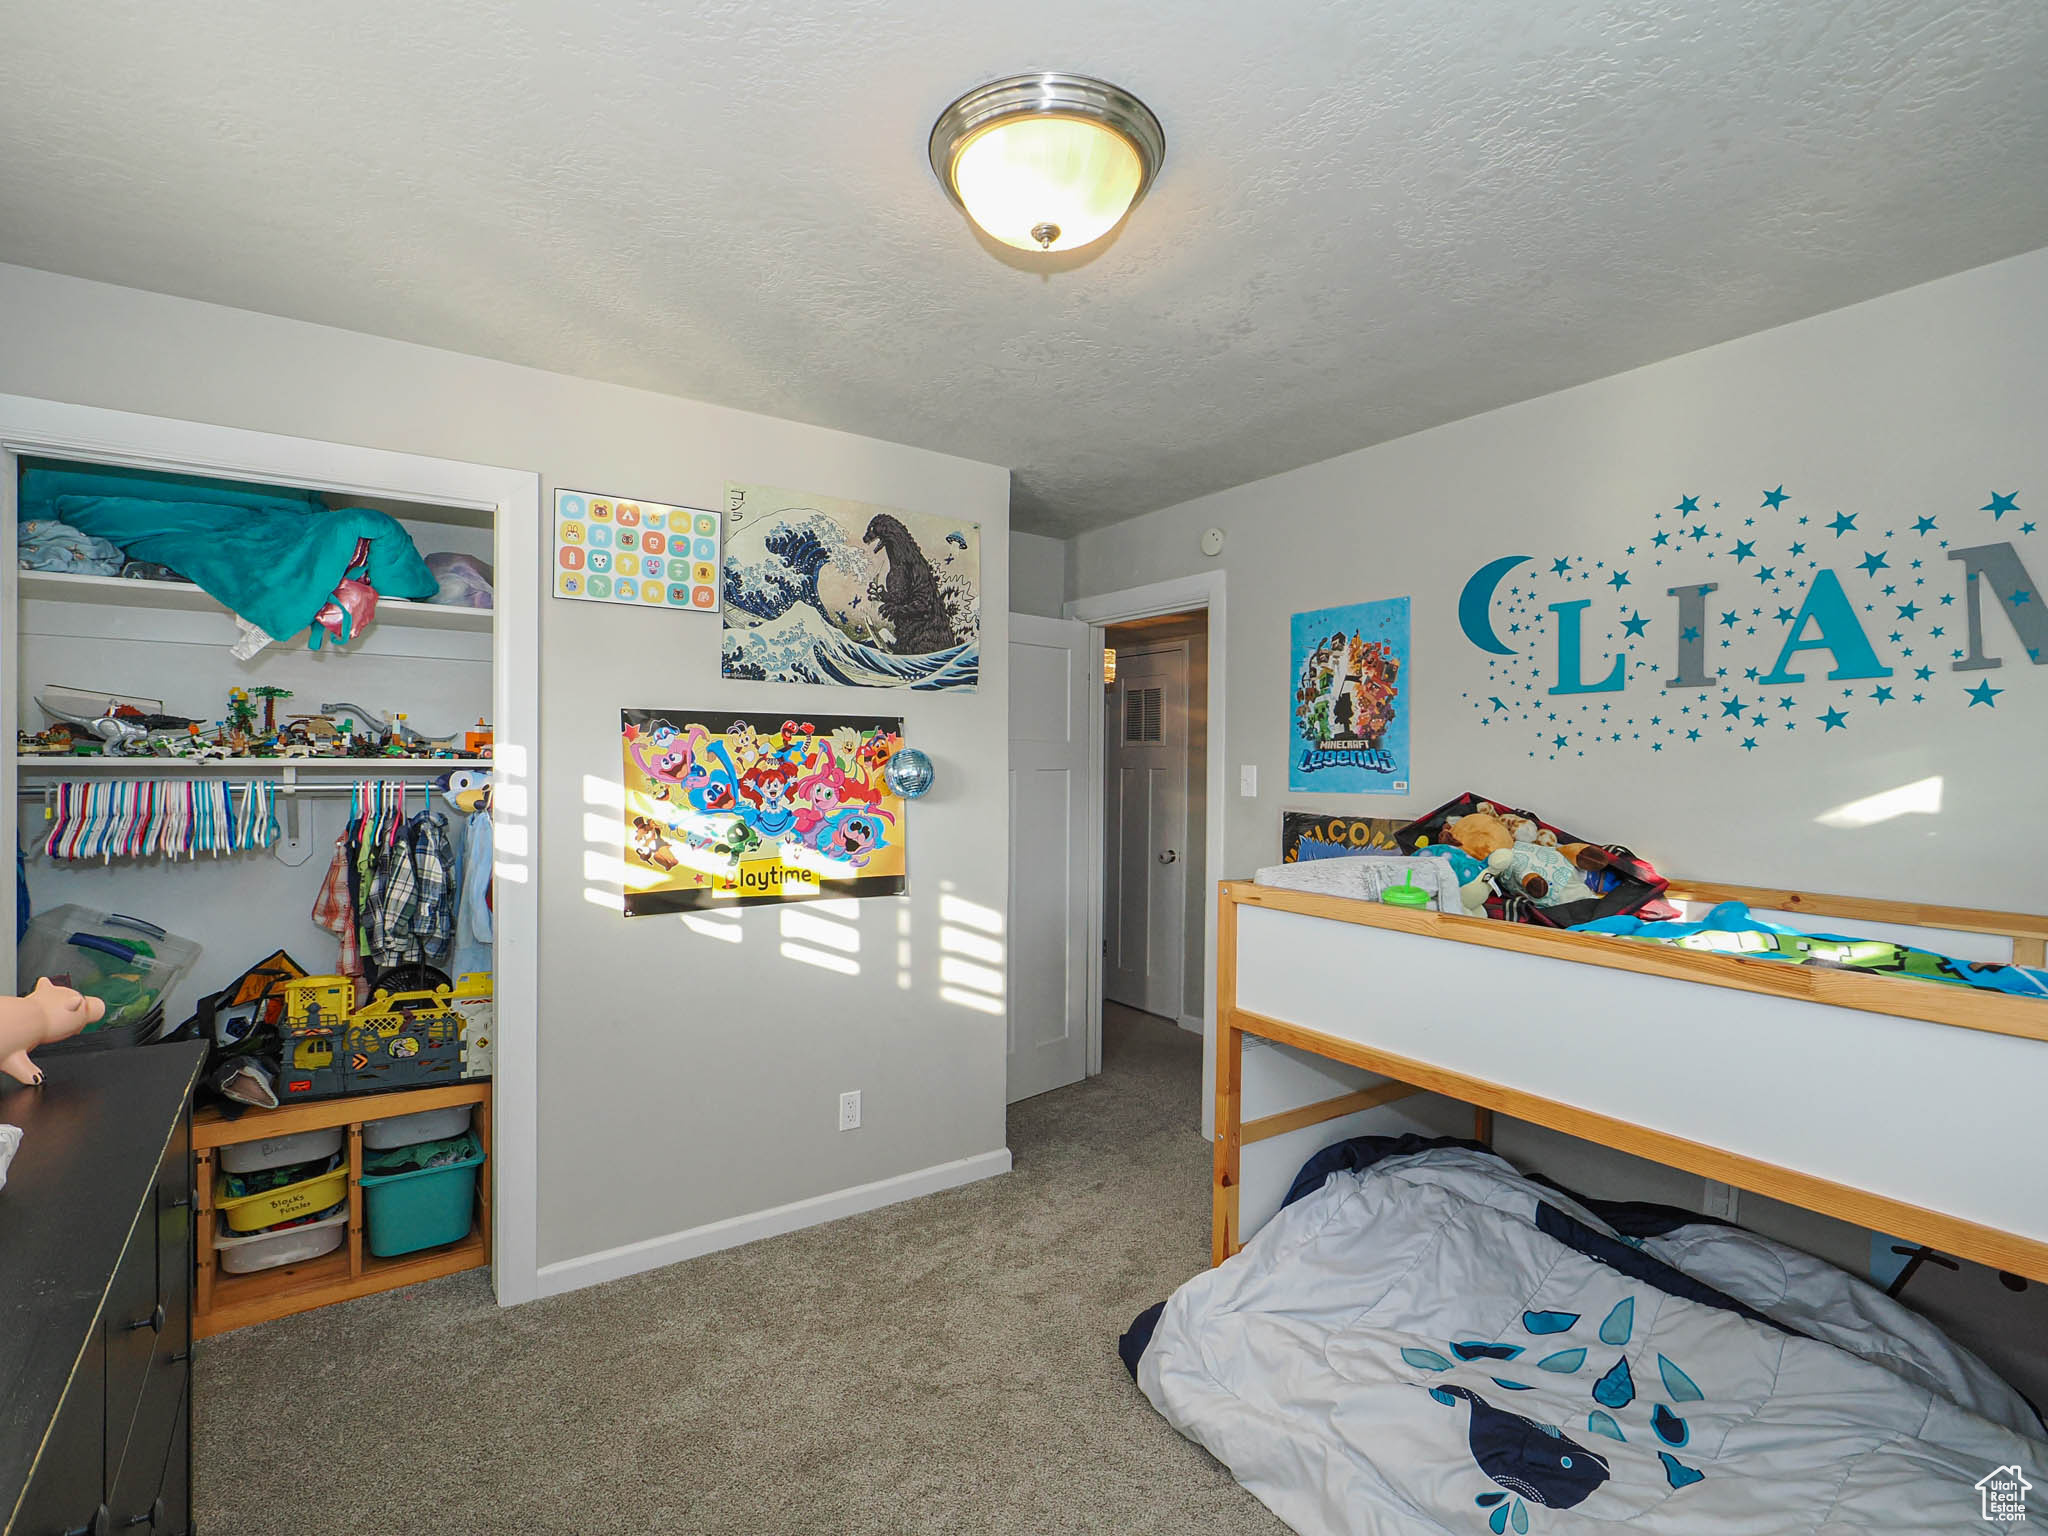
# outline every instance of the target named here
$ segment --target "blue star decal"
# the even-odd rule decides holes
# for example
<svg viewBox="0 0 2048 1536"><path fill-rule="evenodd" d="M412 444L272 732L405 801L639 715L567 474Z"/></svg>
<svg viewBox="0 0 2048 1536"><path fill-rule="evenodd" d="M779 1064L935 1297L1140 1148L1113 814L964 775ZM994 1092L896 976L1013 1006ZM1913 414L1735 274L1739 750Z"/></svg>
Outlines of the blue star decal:
<svg viewBox="0 0 2048 1536"><path fill-rule="evenodd" d="M1817 717L1824 726L1824 734L1837 728L1845 728L1846 713L1837 709L1831 708L1821 717Z"/></svg>
<svg viewBox="0 0 2048 1536"><path fill-rule="evenodd" d="M1642 617L1638 611L1629 618L1623 621L1622 627L1630 635L1636 637L1642 637L1650 621Z"/></svg>
<svg viewBox="0 0 2048 1536"><path fill-rule="evenodd" d="M2021 524L2020 531L2023 535L2033 533L2036 529L2036 522L2028 521Z"/></svg>
<svg viewBox="0 0 2048 1536"><path fill-rule="evenodd" d="M1562 735L1554 737L1553 744L1556 749L1565 749L1568 745L1568 741L1566 737Z"/></svg>
<svg viewBox="0 0 2048 1536"><path fill-rule="evenodd" d="M1689 536L1697 542L1704 539L1707 535L1708 529L1703 525L1696 525L1689 530Z"/></svg>
<svg viewBox="0 0 2048 1536"><path fill-rule="evenodd" d="M1913 670L1917 679L1921 681L1931 681L1932 668L1924 665Z"/></svg>
<svg viewBox="0 0 2048 1536"><path fill-rule="evenodd" d="M1569 574L1569 561L1567 557L1555 560L1552 567L1553 574Z"/></svg>
<svg viewBox="0 0 2048 1536"><path fill-rule="evenodd" d="M1732 611L1722 613L1719 621L1722 626L1733 628L1739 622L1738 615Z"/></svg>
<svg viewBox="0 0 2048 1536"><path fill-rule="evenodd" d="M2006 690L1992 688L1987 681L1965 691L1970 696L1970 707L1981 704L1995 709L1994 698Z"/></svg>
<svg viewBox="0 0 2048 1536"><path fill-rule="evenodd" d="M2017 492L2007 494L1991 493L1991 501L1979 510L1992 511L1995 520L2000 520L2005 512L2017 510L2016 500Z"/></svg>
<svg viewBox="0 0 2048 1536"><path fill-rule="evenodd" d="M1828 526L1832 528L1838 538L1855 527L1855 516L1838 512L1836 516Z"/></svg>
<svg viewBox="0 0 2048 1536"><path fill-rule="evenodd" d="M1733 548L1733 557L1739 562L1754 556L1754 547L1753 542L1745 541L1738 541Z"/></svg>
<svg viewBox="0 0 2048 1536"><path fill-rule="evenodd" d="M1873 692L1871 696L1880 706L1892 700L1894 692L1890 686L1880 685Z"/></svg>
<svg viewBox="0 0 2048 1536"><path fill-rule="evenodd" d="M1791 697L1781 697L1778 701L1777 707L1788 710L1795 707L1795 700Z"/></svg>
<svg viewBox="0 0 2048 1536"><path fill-rule="evenodd" d="M1681 500L1674 509L1681 512L1697 512L1699 499L1697 495L1687 496L1682 495Z"/></svg>
<svg viewBox="0 0 2048 1536"><path fill-rule="evenodd" d="M1898 616L1908 620L1916 619L1921 610L1915 602L1909 600L1908 604L1898 607Z"/></svg>
<svg viewBox="0 0 2048 1536"><path fill-rule="evenodd" d="M1746 750L1754 750L1757 745L1755 738L1744 738L1742 742L1742 747Z"/></svg>
<svg viewBox="0 0 2048 1536"><path fill-rule="evenodd" d="M1688 729L1687 736L1687 741L1698 742L1701 738L1701 733L1698 728Z"/></svg>
<svg viewBox="0 0 2048 1536"><path fill-rule="evenodd" d="M1610 586L1617 590L1630 584L1628 572L1617 570L1612 575L1609 582Z"/></svg>
<svg viewBox="0 0 2048 1536"><path fill-rule="evenodd" d="M1921 516L1913 525L1914 532L1923 535L1928 532L1935 530L1938 526L1935 519L1930 516Z"/></svg>
<svg viewBox="0 0 2048 1536"><path fill-rule="evenodd" d="M1760 566L1758 571L1753 573L1762 585L1773 580L1776 574L1774 568L1767 566Z"/></svg>
<svg viewBox="0 0 2048 1536"><path fill-rule="evenodd" d="M1741 718L1745 706L1739 697L1734 697L1722 703L1723 717Z"/></svg>
<svg viewBox="0 0 2048 1536"><path fill-rule="evenodd" d="M1773 490L1765 493L1761 504L1763 508L1776 509L1789 499L1782 485Z"/></svg>
<svg viewBox="0 0 2048 1536"><path fill-rule="evenodd" d="M1653 535L1653 546L1659 547L1663 547L1667 545L1669 540L1669 536L1667 532L1660 530Z"/></svg>
<svg viewBox="0 0 2048 1536"><path fill-rule="evenodd" d="M1873 574L1878 570L1888 568L1886 556L1883 552L1867 552L1859 564L1859 569L1868 574Z"/></svg>
<svg viewBox="0 0 2048 1536"><path fill-rule="evenodd" d="M1696 626L1686 626L1682 632L1682 638L1688 642L1698 641L1701 637L1701 631Z"/></svg>
<svg viewBox="0 0 2048 1536"><path fill-rule="evenodd" d="M1796 616L1792 609L1782 607L1777 611L1775 616L1778 622L1785 623L1791 623Z"/></svg>
<svg viewBox="0 0 2048 1536"><path fill-rule="evenodd" d="M1509 707L1497 696L1491 696L1489 701L1496 711L1505 711Z"/></svg>

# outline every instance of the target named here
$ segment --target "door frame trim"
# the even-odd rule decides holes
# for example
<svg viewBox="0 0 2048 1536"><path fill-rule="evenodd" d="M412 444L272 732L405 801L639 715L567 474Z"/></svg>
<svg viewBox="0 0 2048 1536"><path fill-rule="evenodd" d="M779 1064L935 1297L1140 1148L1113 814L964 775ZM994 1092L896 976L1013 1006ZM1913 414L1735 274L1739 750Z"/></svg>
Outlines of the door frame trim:
<svg viewBox="0 0 2048 1536"><path fill-rule="evenodd" d="M1205 609L1208 617L1208 661L1205 811L1203 832L1205 844L1205 983L1202 990L1204 1081L1201 1110L1204 1135L1213 1138L1216 1000L1211 980L1218 907L1217 873L1224 840L1225 680L1228 671L1226 633L1226 571L1215 570L1069 601L1063 605L1063 616L1090 624L1091 655L1099 674L1104 630L1116 623ZM1104 828L1105 747L1102 710L1090 711L1089 866L1096 874L1089 887L1087 930L1088 1020L1087 1071L1092 1076L1101 1073Z"/></svg>

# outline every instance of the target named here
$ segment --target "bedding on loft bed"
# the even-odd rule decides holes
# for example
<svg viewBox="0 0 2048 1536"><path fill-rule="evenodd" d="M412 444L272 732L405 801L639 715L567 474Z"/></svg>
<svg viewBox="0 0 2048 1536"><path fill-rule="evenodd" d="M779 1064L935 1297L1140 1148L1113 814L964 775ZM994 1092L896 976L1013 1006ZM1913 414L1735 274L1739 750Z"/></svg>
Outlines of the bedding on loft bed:
<svg viewBox="0 0 2048 1536"><path fill-rule="evenodd" d="M1895 1300L1827 1264L1755 1234L1672 1208L1585 1200L1524 1174L1474 1142L1359 1137L1324 1150L1301 1171L1282 1211L1237 1254L1140 1316L1118 1349L1152 1405L1298 1532L1377 1536L1429 1532L1542 1533L1612 1528L1690 1536L1831 1536L1984 1529L1976 1483L1997 1468L2048 1465L2048 1443L2035 1410L1981 1362Z"/></svg>

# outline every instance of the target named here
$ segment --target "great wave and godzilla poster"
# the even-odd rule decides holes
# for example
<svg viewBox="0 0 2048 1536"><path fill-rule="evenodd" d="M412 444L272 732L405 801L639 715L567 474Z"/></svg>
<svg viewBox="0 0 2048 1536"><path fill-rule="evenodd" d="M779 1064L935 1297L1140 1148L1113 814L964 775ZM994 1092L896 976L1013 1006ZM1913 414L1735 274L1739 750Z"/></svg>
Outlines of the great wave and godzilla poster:
<svg viewBox="0 0 2048 1536"><path fill-rule="evenodd" d="M980 528L974 523L822 496L728 483L724 548L722 673L727 678L926 690L973 689L977 686L980 630Z"/></svg>

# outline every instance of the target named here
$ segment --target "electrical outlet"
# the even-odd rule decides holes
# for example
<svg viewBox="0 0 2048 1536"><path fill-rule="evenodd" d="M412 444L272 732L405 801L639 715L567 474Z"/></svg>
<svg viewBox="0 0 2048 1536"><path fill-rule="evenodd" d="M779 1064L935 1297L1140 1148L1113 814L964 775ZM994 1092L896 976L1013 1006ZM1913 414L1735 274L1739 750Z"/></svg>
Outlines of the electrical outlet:
<svg viewBox="0 0 2048 1536"><path fill-rule="evenodd" d="M1243 763L1240 767L1240 796L1246 798L1256 798L1258 792L1257 785L1257 766Z"/></svg>
<svg viewBox="0 0 2048 1536"><path fill-rule="evenodd" d="M841 1132L857 1129L861 1124L861 1093L857 1090L842 1093L839 1098L839 1108L838 1127Z"/></svg>
<svg viewBox="0 0 2048 1536"><path fill-rule="evenodd" d="M1703 1214L1732 1222L1737 1219L1739 1191L1734 1186L1714 1180L1705 1180L1702 1205Z"/></svg>

